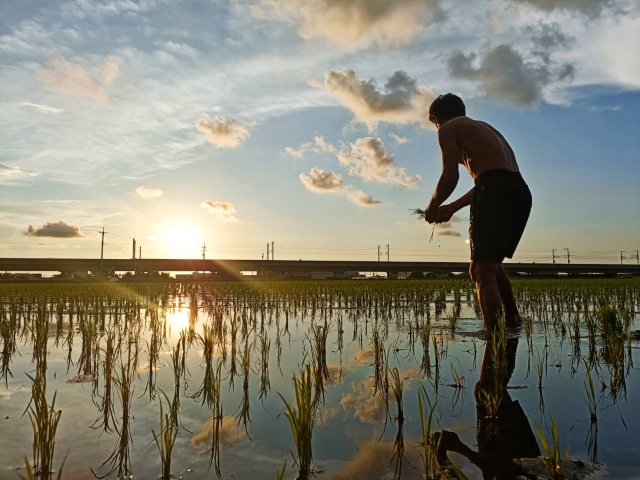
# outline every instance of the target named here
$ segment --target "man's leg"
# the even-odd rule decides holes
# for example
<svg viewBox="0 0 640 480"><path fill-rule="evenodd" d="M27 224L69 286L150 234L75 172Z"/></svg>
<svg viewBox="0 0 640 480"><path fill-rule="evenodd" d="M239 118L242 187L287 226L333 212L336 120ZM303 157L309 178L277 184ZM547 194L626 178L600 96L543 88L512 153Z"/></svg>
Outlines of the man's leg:
<svg viewBox="0 0 640 480"><path fill-rule="evenodd" d="M505 314L506 326L510 327L516 325L519 318L519 314L509 279L501 264L499 266L496 275L496 279L501 299Z"/></svg>
<svg viewBox="0 0 640 480"><path fill-rule="evenodd" d="M471 260L470 271L471 278L475 283L485 324L488 329L492 329L497 325L499 313L502 311L502 302L496 276L497 272L500 267L500 263L476 260Z"/></svg>

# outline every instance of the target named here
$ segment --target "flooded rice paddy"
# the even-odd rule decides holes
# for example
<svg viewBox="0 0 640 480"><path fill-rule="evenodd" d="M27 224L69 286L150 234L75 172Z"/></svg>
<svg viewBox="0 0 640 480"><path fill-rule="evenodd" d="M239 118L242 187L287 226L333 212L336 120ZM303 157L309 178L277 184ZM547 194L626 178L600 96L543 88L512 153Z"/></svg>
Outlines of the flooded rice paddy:
<svg viewBox="0 0 640 480"><path fill-rule="evenodd" d="M109 478L259 479L294 478L360 479L397 478L582 478L591 473L617 479L640 478L640 388L638 369L640 281L631 279L607 280L514 280L514 289L524 320L518 331L484 332L472 284L462 280L388 281L223 282L209 283L0 285L0 478L57 478L74 479Z"/></svg>

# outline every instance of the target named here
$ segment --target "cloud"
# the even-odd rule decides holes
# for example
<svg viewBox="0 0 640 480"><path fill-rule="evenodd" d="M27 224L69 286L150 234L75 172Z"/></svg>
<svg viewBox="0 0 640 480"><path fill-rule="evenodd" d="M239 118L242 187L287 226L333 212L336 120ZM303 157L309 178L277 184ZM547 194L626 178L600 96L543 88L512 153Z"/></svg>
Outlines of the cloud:
<svg viewBox="0 0 640 480"><path fill-rule="evenodd" d="M244 436L241 430L235 424L232 416L223 416L219 433L220 445L220 449L225 449L240 441ZM200 453L204 453L210 449L213 441L213 420L209 419L202 427L200 431L194 434L191 440L192 447Z"/></svg>
<svg viewBox="0 0 640 480"><path fill-rule="evenodd" d="M308 190L318 193L336 192L343 187L343 183L342 176L333 172L326 172L323 170L315 167L311 169L309 176L302 173L298 176Z"/></svg>
<svg viewBox="0 0 640 480"><path fill-rule="evenodd" d="M436 224L436 236L455 237L461 237L461 234L453 229L452 223L459 220L452 220L452 222L445 222L440 224Z"/></svg>
<svg viewBox="0 0 640 480"><path fill-rule="evenodd" d="M83 238L85 236L78 226L70 225L62 221L56 222L48 222L39 228L35 228L29 224L28 231L24 233L25 236L40 237L63 238Z"/></svg>
<svg viewBox="0 0 640 480"><path fill-rule="evenodd" d="M38 175L37 173L26 172L19 167L14 165L11 165L6 163L0 162L0 185L14 185L24 180L32 178Z"/></svg>
<svg viewBox="0 0 640 480"><path fill-rule="evenodd" d="M342 104L354 113L356 121L366 124L370 132L381 122L400 124L418 123L424 128L433 128L428 119L428 108L436 96L433 90L429 87L419 85L403 71L396 71L387 81L383 88L379 88L373 80L360 78L353 70L345 69L341 71L331 71L325 72L325 87L328 92L338 98Z"/></svg>
<svg viewBox="0 0 640 480"><path fill-rule="evenodd" d="M252 10L257 18L274 19L284 21L295 27L300 37L305 39L324 38L347 50L354 50L371 45L390 46L402 46L410 44L419 33L428 25L442 20L444 16L437 0L261 0Z"/></svg>
<svg viewBox="0 0 640 480"><path fill-rule="evenodd" d="M347 198L357 205L365 207L378 205L382 202L366 194L360 190L351 191L347 194Z"/></svg>
<svg viewBox="0 0 640 480"><path fill-rule="evenodd" d="M450 74L455 77L479 82L486 94L497 98L501 98L522 106L532 106L538 104L542 96L542 89L556 80L566 80L572 78L575 72L573 65L566 63L562 65L557 65L551 61L547 52L539 54L530 61L525 61L521 54L508 45L498 45L487 50L477 66L473 66L477 63L478 56L474 53L466 55L459 51L454 53L448 60L448 66Z"/></svg>
<svg viewBox="0 0 640 480"><path fill-rule="evenodd" d="M87 97L100 102L108 102L108 95L102 86L94 82L85 68L72 64L62 56L53 54L50 56L48 68L39 70L38 75L42 82L63 92L81 97ZM116 61L113 57L108 57L102 67L102 84L105 86L112 84L118 74L118 65Z"/></svg>
<svg viewBox="0 0 640 480"><path fill-rule="evenodd" d="M395 163L393 155L386 150L383 143L379 138L366 137L355 140L356 142L350 144L351 151L341 151L338 155L338 159L342 165L349 168L349 175L360 177L367 181L376 181L376 182L402 186L408 188L416 188L421 180L421 175L410 176L404 167L400 167Z"/></svg>
<svg viewBox="0 0 640 480"><path fill-rule="evenodd" d="M530 5L537 9L549 11L554 10L570 10L576 12L584 13L590 16L596 15L601 12L603 8L613 5L615 2L612 0L516 0L520 3Z"/></svg>
<svg viewBox="0 0 640 480"><path fill-rule="evenodd" d="M201 207L207 209L208 213L215 215L217 221L224 223L227 222L240 222L240 220L235 216L236 212L235 206L231 202L215 201L206 201L201 203Z"/></svg>
<svg viewBox="0 0 640 480"><path fill-rule="evenodd" d="M116 79L119 73L119 66L115 58L110 55L102 66L101 72L102 76L102 82L104 86L108 86L112 84Z"/></svg>
<svg viewBox="0 0 640 480"><path fill-rule="evenodd" d="M236 119L228 117L220 117L216 116L209 118L206 114L196 121L196 128L200 131L204 133L208 141L217 147L226 148L233 148L238 146L247 140L250 136L248 129Z"/></svg>
<svg viewBox="0 0 640 480"><path fill-rule="evenodd" d="M160 198L164 193L161 189L157 188L148 187L140 186L135 189L135 193L140 197L144 199L153 199Z"/></svg>
<svg viewBox="0 0 640 480"><path fill-rule="evenodd" d="M64 109L60 108L52 107L47 105L43 105L34 103L26 102L22 102L24 103L19 103L19 105L34 108L39 111L46 114L52 113L57 114L64 112Z"/></svg>
<svg viewBox="0 0 640 480"><path fill-rule="evenodd" d="M337 150L336 147L326 141L322 135L316 135L313 141L302 143L298 149L294 149L293 147L285 147L285 153L298 158L303 158L305 152L322 153L329 153L336 154Z"/></svg>
<svg viewBox="0 0 640 480"><path fill-rule="evenodd" d="M407 143L408 142L408 138L404 137L401 137L396 134L392 132L388 134L390 135L389 136L398 143L401 144Z"/></svg>

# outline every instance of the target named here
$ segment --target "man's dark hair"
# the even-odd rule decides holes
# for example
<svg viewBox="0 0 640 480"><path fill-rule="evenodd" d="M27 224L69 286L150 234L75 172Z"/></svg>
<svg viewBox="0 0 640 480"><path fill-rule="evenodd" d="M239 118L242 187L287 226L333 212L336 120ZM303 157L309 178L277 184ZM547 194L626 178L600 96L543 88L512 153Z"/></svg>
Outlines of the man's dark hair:
<svg viewBox="0 0 640 480"><path fill-rule="evenodd" d="M429 120L433 123L432 117L437 118L440 123L444 122L456 117L466 115L466 108L461 98L456 95L448 92L447 94L438 96L432 103L429 109Z"/></svg>

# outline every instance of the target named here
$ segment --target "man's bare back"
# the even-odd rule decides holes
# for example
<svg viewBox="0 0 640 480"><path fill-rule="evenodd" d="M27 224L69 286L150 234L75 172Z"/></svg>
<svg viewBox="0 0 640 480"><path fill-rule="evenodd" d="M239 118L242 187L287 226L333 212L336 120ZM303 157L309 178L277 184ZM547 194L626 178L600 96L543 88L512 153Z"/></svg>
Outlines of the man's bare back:
<svg viewBox="0 0 640 480"><path fill-rule="evenodd" d="M465 116L459 116L442 125L438 132L439 136L455 136L460 152L460 158L459 163L465 166L474 180L484 172L490 170L504 170L518 172L519 170L513 150L500 132L486 122L478 121Z"/></svg>

